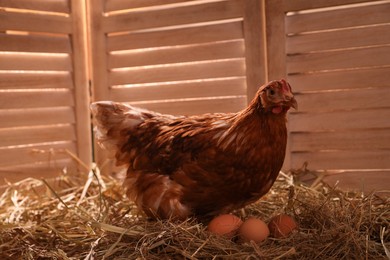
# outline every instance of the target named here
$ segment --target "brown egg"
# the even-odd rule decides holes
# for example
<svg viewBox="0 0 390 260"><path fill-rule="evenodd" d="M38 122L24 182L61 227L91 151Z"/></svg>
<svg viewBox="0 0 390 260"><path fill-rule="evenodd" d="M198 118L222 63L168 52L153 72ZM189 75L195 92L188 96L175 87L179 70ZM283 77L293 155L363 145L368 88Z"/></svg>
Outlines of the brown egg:
<svg viewBox="0 0 390 260"><path fill-rule="evenodd" d="M242 224L239 230L239 234L242 240L248 242L252 240L257 243L264 241L269 235L270 233L269 229L266 223L259 219L255 218L249 218Z"/></svg>
<svg viewBox="0 0 390 260"><path fill-rule="evenodd" d="M236 235L237 231L241 225L242 224L242 220L238 217L234 215L229 214L225 214L215 217L208 225L208 231L218 235L222 235L228 238L231 238Z"/></svg>
<svg viewBox="0 0 390 260"><path fill-rule="evenodd" d="M293 218L285 214L281 214L272 218L269 223L268 226L272 236L276 238L284 238L288 236L293 230L297 228L297 224Z"/></svg>

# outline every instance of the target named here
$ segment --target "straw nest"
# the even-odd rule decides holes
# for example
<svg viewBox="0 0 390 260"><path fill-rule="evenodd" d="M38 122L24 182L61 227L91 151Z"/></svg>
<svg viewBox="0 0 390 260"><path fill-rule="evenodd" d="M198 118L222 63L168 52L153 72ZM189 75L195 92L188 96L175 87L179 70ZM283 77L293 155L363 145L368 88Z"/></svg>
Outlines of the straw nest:
<svg viewBox="0 0 390 260"><path fill-rule="evenodd" d="M0 197L0 259L188 259L390 259L390 199L374 193L366 195L355 193L347 193L318 181L310 187L302 184L298 181L300 175L311 173L305 168L285 174L281 173L272 190L262 200L234 213L244 219L252 215L267 221L276 214L285 213L294 217L298 223L299 230L287 238L281 239L269 238L261 243L240 243L210 234L205 225L192 218L182 222L148 220L140 213L132 202L127 199L119 181L100 174L97 168L85 176L65 173L54 181L30 179L9 185Z"/></svg>

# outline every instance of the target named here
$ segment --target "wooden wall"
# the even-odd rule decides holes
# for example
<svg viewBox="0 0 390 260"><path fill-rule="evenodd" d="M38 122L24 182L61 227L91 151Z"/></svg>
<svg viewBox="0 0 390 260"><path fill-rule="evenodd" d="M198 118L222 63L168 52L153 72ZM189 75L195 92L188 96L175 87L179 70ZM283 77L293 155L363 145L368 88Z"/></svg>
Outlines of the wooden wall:
<svg viewBox="0 0 390 260"><path fill-rule="evenodd" d="M390 107L389 103L390 93L390 1L285 1L269 1L268 12L275 14L267 19L267 34L270 38L268 47L272 53L278 52L278 59L272 60L274 56L269 56L270 70L275 75L285 74L296 92L300 110L290 114L289 122L290 138L287 167L298 168L307 160L310 169L326 173L329 182L341 181L340 185L366 190L377 188L390 189ZM274 46L278 51L271 50ZM280 53L284 48L284 54Z"/></svg>
<svg viewBox="0 0 390 260"><path fill-rule="evenodd" d="M11 181L21 179L29 176L40 177L47 177L70 165L72 161L68 154L64 152L66 148L88 164L91 162L91 142L88 106L89 100L86 63L84 6L82 1L74 0L38 0L34 1L22 0L1 0L0 5L0 179L6 178Z"/></svg>

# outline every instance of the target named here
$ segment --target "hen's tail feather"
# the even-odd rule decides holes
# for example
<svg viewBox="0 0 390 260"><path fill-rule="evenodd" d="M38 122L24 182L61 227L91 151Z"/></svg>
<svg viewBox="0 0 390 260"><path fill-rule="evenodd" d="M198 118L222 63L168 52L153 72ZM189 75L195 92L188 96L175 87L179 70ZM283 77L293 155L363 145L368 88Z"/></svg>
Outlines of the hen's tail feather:
<svg viewBox="0 0 390 260"><path fill-rule="evenodd" d="M141 109L133 107L129 105L108 101L101 101L90 104L90 106L94 119L95 124L94 131L98 143L106 149L120 151L122 145L126 144L129 137L129 134L124 134L122 130L126 130L127 133L131 133L140 124L145 120L143 113L146 112Z"/></svg>

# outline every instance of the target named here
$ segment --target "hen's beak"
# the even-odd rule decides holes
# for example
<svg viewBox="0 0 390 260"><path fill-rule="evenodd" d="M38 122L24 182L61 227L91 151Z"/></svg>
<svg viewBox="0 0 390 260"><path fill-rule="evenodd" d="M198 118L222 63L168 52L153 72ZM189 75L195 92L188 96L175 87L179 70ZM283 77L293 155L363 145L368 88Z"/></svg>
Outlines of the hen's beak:
<svg viewBox="0 0 390 260"><path fill-rule="evenodd" d="M292 107L297 110L298 108L298 104L296 100L292 94L291 92L284 94L284 104L287 106Z"/></svg>
<svg viewBox="0 0 390 260"><path fill-rule="evenodd" d="M295 98L293 96L292 99L290 99L289 105L295 109L297 110L298 108L298 104Z"/></svg>

